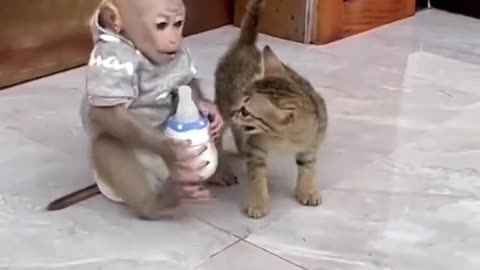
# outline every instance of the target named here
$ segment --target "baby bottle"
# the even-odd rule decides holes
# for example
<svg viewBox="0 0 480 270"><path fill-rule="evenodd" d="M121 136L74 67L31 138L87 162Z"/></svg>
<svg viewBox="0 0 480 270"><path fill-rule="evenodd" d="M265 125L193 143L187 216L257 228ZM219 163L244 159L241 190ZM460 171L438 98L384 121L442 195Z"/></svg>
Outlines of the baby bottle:
<svg viewBox="0 0 480 270"><path fill-rule="evenodd" d="M209 133L209 122L208 118L200 114L192 98L192 89L187 85L179 87L178 92L179 101L176 113L168 121L165 131L166 136L180 140L190 140L193 148L205 145L209 148L198 157L200 161L209 161L208 165L202 169L199 173L203 179L206 179L213 175L217 167L218 161L218 154L214 144L211 140Z"/></svg>

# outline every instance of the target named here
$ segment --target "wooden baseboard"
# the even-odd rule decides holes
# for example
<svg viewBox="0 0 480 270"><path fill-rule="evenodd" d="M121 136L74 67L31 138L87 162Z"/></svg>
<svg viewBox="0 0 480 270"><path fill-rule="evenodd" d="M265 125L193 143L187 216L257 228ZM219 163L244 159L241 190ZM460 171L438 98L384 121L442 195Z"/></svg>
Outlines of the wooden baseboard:
<svg viewBox="0 0 480 270"><path fill-rule="evenodd" d="M91 39L88 28L88 20L100 0L16 0L14 1L3 1L0 10L0 24L7 27L0 27L0 89L30 80L83 65L87 61L92 45ZM184 0L188 12L185 28L185 34L189 35L216 28L233 22L233 0Z"/></svg>
<svg viewBox="0 0 480 270"><path fill-rule="evenodd" d="M317 17L316 38L314 43L319 44L323 44L363 32L415 14L416 4L415 0L322 0L318 0L317 11Z"/></svg>

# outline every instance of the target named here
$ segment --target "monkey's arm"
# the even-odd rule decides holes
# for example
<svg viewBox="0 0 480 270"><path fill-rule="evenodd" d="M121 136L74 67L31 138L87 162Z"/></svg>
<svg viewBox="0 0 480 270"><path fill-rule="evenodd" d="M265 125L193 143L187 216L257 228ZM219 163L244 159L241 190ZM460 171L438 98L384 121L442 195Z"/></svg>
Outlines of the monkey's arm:
<svg viewBox="0 0 480 270"><path fill-rule="evenodd" d="M195 103L198 104L198 102L205 100L206 100L201 89L199 80L196 78L192 79L192 80L189 85L192 89L192 97Z"/></svg>
<svg viewBox="0 0 480 270"><path fill-rule="evenodd" d="M117 139L126 144L151 150L156 153L160 154L164 153L167 138L160 132L153 127L143 123L139 120L123 105L116 105L118 106L100 107L91 106L92 107L89 113L89 118L100 132L101 133L105 133Z"/></svg>

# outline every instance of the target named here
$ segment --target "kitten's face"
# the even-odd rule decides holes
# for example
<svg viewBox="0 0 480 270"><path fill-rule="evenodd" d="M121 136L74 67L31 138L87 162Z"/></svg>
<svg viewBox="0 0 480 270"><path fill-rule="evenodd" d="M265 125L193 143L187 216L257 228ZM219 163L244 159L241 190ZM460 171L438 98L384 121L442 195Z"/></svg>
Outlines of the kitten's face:
<svg viewBox="0 0 480 270"><path fill-rule="evenodd" d="M232 109L231 120L242 129L244 133L249 135L260 134L266 134L272 136L281 137L289 133L285 131L294 126L297 114L302 105L298 95L299 91L295 89L295 86L283 64L274 53L267 45L262 52L263 60L261 64L263 65L263 77L250 83L243 92L243 97Z"/></svg>
<svg viewBox="0 0 480 270"><path fill-rule="evenodd" d="M296 105L292 103L289 97L279 96L277 89L273 88L278 85L280 79L276 78L277 82L272 84L272 80L268 81L262 80L252 84L245 92L245 96L233 107L231 118L236 125L241 128L244 133L249 135L264 134L275 136L280 136L287 129L292 126L295 118Z"/></svg>

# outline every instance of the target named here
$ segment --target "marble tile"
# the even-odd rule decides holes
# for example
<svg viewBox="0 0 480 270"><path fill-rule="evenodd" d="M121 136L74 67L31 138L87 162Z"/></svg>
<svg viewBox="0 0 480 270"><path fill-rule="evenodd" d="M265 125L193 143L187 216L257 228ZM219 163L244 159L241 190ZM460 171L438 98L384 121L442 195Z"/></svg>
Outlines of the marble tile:
<svg viewBox="0 0 480 270"><path fill-rule="evenodd" d="M81 99L81 92L63 89L63 82L60 75L55 75L58 79L56 87L48 87L44 86L44 80L51 80L50 77L40 80L28 83L32 89L24 88L17 86L18 90L14 88L9 90L0 92L0 126L17 131L27 138L68 154L76 156L86 156L87 152L86 138L80 121L79 110L79 106Z"/></svg>
<svg viewBox="0 0 480 270"><path fill-rule="evenodd" d="M468 198L450 198L442 196L405 196L376 193L330 191L325 194L323 206L315 209L303 208L292 211L282 219L278 220L265 229L255 233L245 240L254 244L307 269L312 270L328 269L355 270L393 269L398 270L425 269L450 270L455 268L469 270L477 269L480 261L476 253L480 247L480 230L478 226L480 219L480 201Z"/></svg>
<svg viewBox="0 0 480 270"><path fill-rule="evenodd" d="M302 269L288 262L245 242L241 242L225 250L221 253L211 259L206 263L196 268L199 270L223 270L227 269L232 270L263 270L267 268L269 269L282 270L299 270Z"/></svg>
<svg viewBox="0 0 480 270"><path fill-rule="evenodd" d="M293 183L291 176L291 171L286 175L282 175L283 171L279 172L274 169L270 169L271 178L276 181L271 181L271 196L273 208L267 217L259 220L249 219L243 214L242 209L244 202L246 186L246 173L244 164L238 159L234 159L233 163L241 184L230 187L213 188L213 192L216 198L211 203L203 205L194 206L192 212L198 218L218 228L232 233L240 238L244 238L254 232L266 227L274 221L284 216L288 210L298 206L293 196L293 188L289 186ZM269 161L273 168L276 168L275 161ZM284 188L285 185L289 187Z"/></svg>
<svg viewBox="0 0 480 270"><path fill-rule="evenodd" d="M480 111L480 86L478 78L480 66L480 20L429 9L410 18L323 46L306 45L261 35L259 46L269 44L283 60L304 75L326 99L330 116L328 135L319 155L317 180L324 193L324 204L318 208L301 207L292 197L296 173L292 157L272 157L269 162L272 209L269 216L260 220L246 219L240 211L245 188L245 168L240 160L233 162L242 182L238 187L214 189L217 199L210 204L194 207L190 214L175 220L160 222L142 222L132 218L125 209L98 196L65 211L45 214L42 207L54 197L92 183L87 157L86 137L80 124L78 109L84 86L84 68L75 69L0 91L0 177L5 180L0 181L0 243L10 243L0 247L0 268L15 269L179 269L244 269L270 268L279 269L396 269L478 269L480 262L475 253L480 247L479 233L480 215L477 155L479 129L474 124ZM216 61L238 35L238 28L227 26L187 38L186 43L195 59L206 97L214 98L213 77ZM237 242L241 238L254 243Z"/></svg>
<svg viewBox="0 0 480 270"><path fill-rule="evenodd" d="M374 122L343 119L333 119L327 140L318 154L317 181L323 191L342 184L348 185L356 177L355 172L360 171L365 167L391 154L401 145L426 131L398 127L394 125L379 125ZM272 222L282 217L291 210L302 207L295 202L293 193L296 180L296 167L293 156L271 156L268 163L270 194L272 198L272 207L271 212L267 218L259 220L246 219L241 212L245 196L246 174L245 166L241 160L235 160L234 167L240 180L240 185L228 188L220 188L214 191L218 195L215 201L207 205L199 206L196 212L198 217L220 228L231 232L240 237L244 237L267 226ZM364 129L368 132L357 132Z"/></svg>
<svg viewBox="0 0 480 270"><path fill-rule="evenodd" d="M23 137L16 131L0 129L0 143L3 147L0 162L0 231L0 269L79 269L107 267L101 269L159 269L191 269L205 261L212 255L235 242L237 238L227 233L214 228L187 215L179 216L178 220L166 220L162 222L144 222L132 217L125 208L106 201L100 196L63 211L55 212L47 212L43 209L50 200L64 193L92 182L90 172L86 167L84 159L71 157Z"/></svg>
<svg viewBox="0 0 480 270"><path fill-rule="evenodd" d="M23 270L27 269L44 270L88 270L92 269L99 270L113 270L124 269L128 270L132 269L151 270L165 269L174 270L186 270L192 268L187 268L176 265L167 261L153 260L148 262L144 261L137 261L133 259L115 259L111 260L96 260L77 262L68 263L64 264L47 266L47 267L36 265L31 265L27 267L12 268L8 268L8 270Z"/></svg>
<svg viewBox="0 0 480 270"><path fill-rule="evenodd" d="M480 83L478 79L476 79L480 70L480 63L471 63L460 59L459 55L444 56L438 52L425 50L421 50L409 55L409 60L408 71L413 74L418 78L432 82L442 87L445 92L451 92L450 95L455 97L455 92L461 91L478 95L480 95ZM480 58L480 51L477 56ZM480 39L478 45L480 47Z"/></svg>
<svg viewBox="0 0 480 270"><path fill-rule="evenodd" d="M441 127L417 140L400 148L387 158L380 160L358 173L348 181L345 181L334 187L336 188L366 191L430 194L454 196L462 196L479 198L480 190L480 151L480 129L475 123L480 113L480 103L473 108L453 118Z"/></svg>
<svg viewBox="0 0 480 270"><path fill-rule="evenodd" d="M414 17L389 25L387 30L380 28L365 34L362 38L365 42L370 42L374 41L380 44L400 48L406 45L413 46L422 51L427 51L447 58L456 59L467 63L480 64L480 52L479 48L480 42L480 36L473 34L478 27L478 19L462 16L454 15L450 13L433 9L434 10L425 10L418 13Z"/></svg>
<svg viewBox="0 0 480 270"><path fill-rule="evenodd" d="M78 188L84 185L93 183L92 179L89 173L88 159L81 157L74 157L57 151L44 145L24 137L18 131L0 128L0 145L2 145L2 154L0 157L0 174L5 181L0 181L0 197L5 198L9 196L13 198L21 197L28 200L30 210L34 210L35 205L45 205L51 198L48 196L56 196L73 188ZM25 203L22 208L26 207ZM56 191L57 195L53 194Z"/></svg>
<svg viewBox="0 0 480 270"><path fill-rule="evenodd" d="M404 145L411 143L439 127L448 120L476 105L480 100L475 91L475 81L473 77L457 77L451 80L454 84L438 80L436 76L431 76L430 70L450 70L456 74L477 69L477 65L458 61L422 50L415 38L419 34L412 25L421 24L417 20L427 20L423 18L416 18L390 25L394 29L403 30L399 46L386 27L324 46L305 46L262 35L259 46L268 43L274 48L279 56L309 79L326 98L330 116L330 124L327 139L319 154L317 181L323 190L333 187L359 183L363 180L356 174L367 166L385 158ZM299 207L291 198L296 175L295 168L291 157L277 157L269 161L271 192L273 201L271 214L264 220L250 221L240 214L244 190L244 186L217 190L219 195L216 201L200 208L197 216L213 225L243 237L264 228L290 211ZM217 30L193 37L190 41L193 55L196 55L203 77L208 81L208 85L213 86L212 74L214 67L203 56L210 58L218 57L224 52L225 48L238 34L238 30L228 26ZM244 169L240 163L237 167L242 180L246 181ZM204 39L215 40L207 46L195 46ZM431 13L421 13L420 17L431 16ZM443 17L433 13L435 19ZM456 47L449 48L454 53Z"/></svg>

